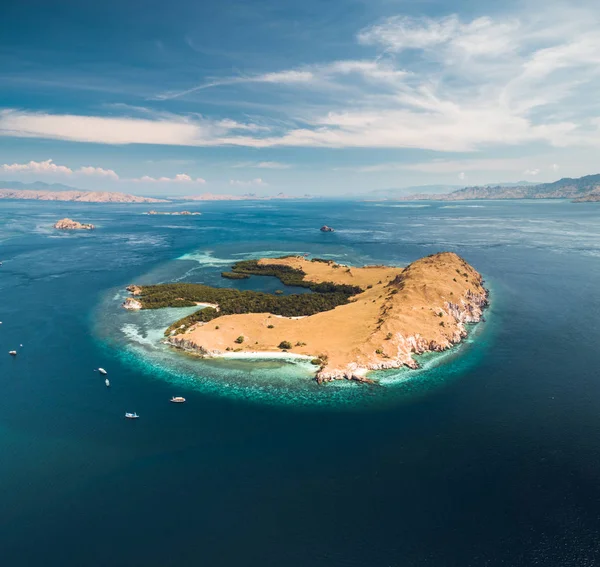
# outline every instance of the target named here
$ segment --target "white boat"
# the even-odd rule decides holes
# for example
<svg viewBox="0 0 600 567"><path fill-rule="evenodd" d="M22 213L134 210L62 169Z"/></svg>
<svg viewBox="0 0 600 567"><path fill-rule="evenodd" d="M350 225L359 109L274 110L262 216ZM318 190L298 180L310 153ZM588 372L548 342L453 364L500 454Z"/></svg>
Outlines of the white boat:
<svg viewBox="0 0 600 567"><path fill-rule="evenodd" d="M132 413L126 412L125 415L126 418L129 419L138 419L139 417L137 413Z"/></svg>
<svg viewBox="0 0 600 567"><path fill-rule="evenodd" d="M110 387L110 383L109 379L105 379L105 383L107 387Z"/></svg>
<svg viewBox="0 0 600 567"><path fill-rule="evenodd" d="M183 397L178 396L176 397L172 397L170 401L170 402L175 403L183 403L187 400Z"/></svg>
<svg viewBox="0 0 600 567"><path fill-rule="evenodd" d="M98 368L98 370L101 374L106 375L107 375L107 371L106 370L102 368Z"/></svg>
<svg viewBox="0 0 600 567"><path fill-rule="evenodd" d="M16 350L13 350L9 351L9 353L10 355L15 356L17 355L17 351Z"/></svg>

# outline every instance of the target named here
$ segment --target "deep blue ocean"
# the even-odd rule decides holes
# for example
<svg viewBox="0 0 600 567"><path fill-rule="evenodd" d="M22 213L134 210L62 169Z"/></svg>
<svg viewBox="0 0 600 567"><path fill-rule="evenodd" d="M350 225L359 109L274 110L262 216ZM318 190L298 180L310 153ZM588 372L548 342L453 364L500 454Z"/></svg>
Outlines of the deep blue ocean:
<svg viewBox="0 0 600 567"><path fill-rule="evenodd" d="M202 216L147 216L148 206L0 201L0 566L35 566L379 567L600 566L600 205L563 202L364 203L347 201L217 202L158 206L162 210L199 210ZM304 252L353 265L380 263L402 265L443 249L457 252L483 274L491 291L491 307L461 347L441 355L421 358L422 370L376 373L382 385L373 387L344 382L317 386L306 364L289 361L202 361L169 350L159 342L164 328L188 310L130 313L120 308L126 284L188 281L270 291L281 288L279 280L257 277L233 283L219 275L238 259ZM96 231L57 233L51 224L65 216L96 224ZM107 368L112 387L106 388L96 368ZM187 404L169 404L172 395L185 395ZM138 411L138 421L124 420L125 411ZM323 223L336 227L336 233L320 233Z"/></svg>

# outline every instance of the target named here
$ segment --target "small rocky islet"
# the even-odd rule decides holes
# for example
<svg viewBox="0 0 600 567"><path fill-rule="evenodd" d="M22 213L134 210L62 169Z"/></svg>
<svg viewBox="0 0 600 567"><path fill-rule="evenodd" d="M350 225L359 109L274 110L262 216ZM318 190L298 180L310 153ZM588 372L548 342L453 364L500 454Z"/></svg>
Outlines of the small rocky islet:
<svg viewBox="0 0 600 567"><path fill-rule="evenodd" d="M63 218L55 223L53 226L54 229L63 230L95 230L95 225L88 223L83 223L73 220L69 218Z"/></svg>

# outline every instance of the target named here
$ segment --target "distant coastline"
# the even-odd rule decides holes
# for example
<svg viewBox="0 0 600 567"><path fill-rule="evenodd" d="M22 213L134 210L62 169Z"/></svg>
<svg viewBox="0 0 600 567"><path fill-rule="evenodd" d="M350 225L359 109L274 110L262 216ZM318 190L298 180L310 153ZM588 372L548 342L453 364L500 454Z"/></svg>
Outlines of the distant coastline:
<svg viewBox="0 0 600 567"><path fill-rule="evenodd" d="M569 199L576 203L596 202L600 201L600 173L577 178L563 178L553 183L504 185L466 187L447 193L417 193L405 196L391 197L384 199L372 199L374 200L407 201L423 200L430 201L497 200L548 199Z"/></svg>
<svg viewBox="0 0 600 567"><path fill-rule="evenodd" d="M168 203L168 200L133 195L122 193L95 191L77 191L79 190L65 191L27 190L0 189L0 199L29 200L49 201L72 202L95 203Z"/></svg>

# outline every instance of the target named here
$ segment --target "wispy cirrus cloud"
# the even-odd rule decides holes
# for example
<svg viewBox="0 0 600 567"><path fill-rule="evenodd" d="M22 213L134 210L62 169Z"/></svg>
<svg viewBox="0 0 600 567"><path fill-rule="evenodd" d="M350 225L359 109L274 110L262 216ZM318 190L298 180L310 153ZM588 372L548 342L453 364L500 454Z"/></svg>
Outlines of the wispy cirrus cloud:
<svg viewBox="0 0 600 567"><path fill-rule="evenodd" d="M233 186L248 187L267 186L268 184L261 178L256 178L249 180L241 180L231 179L229 184Z"/></svg>
<svg viewBox="0 0 600 567"><path fill-rule="evenodd" d="M210 80L193 87L179 91L170 91L158 94L151 98L158 100L170 100L182 97L191 94L195 92L212 88L247 83L256 83L291 84L306 83L312 81L314 76L310 71L296 70L285 70L281 71L254 75L231 77L220 79Z"/></svg>
<svg viewBox="0 0 600 567"><path fill-rule="evenodd" d="M465 176L467 172L508 172L521 173L525 170L534 170L528 166L535 160L540 162L548 161L538 156L518 158L483 158L461 159L434 159L429 161L407 162L396 163L392 162L354 168L350 170L365 173L371 173L391 171L408 171L437 174L456 174ZM549 162L545 167L551 169ZM535 169L539 174L540 168Z"/></svg>
<svg viewBox="0 0 600 567"><path fill-rule="evenodd" d="M259 162L242 162L231 166L236 169L245 168L272 169L280 169L282 170L291 168L293 166L291 164L274 161L263 161Z"/></svg>

